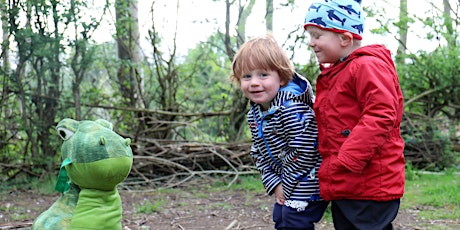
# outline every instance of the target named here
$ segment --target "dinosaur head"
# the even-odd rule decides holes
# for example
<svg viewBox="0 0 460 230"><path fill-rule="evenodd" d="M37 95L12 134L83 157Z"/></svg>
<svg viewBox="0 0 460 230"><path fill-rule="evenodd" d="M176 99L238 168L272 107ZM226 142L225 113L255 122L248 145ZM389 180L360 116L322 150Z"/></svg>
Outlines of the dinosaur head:
<svg viewBox="0 0 460 230"><path fill-rule="evenodd" d="M127 177L131 169L133 157L129 138L123 138L112 130L112 124L106 120L100 119L93 121L86 120L78 121L66 118L60 121L56 127L58 134L64 141L62 145L61 151L63 162L61 167L60 178L63 170L69 177L71 182L82 188L102 190L112 190Z"/></svg>

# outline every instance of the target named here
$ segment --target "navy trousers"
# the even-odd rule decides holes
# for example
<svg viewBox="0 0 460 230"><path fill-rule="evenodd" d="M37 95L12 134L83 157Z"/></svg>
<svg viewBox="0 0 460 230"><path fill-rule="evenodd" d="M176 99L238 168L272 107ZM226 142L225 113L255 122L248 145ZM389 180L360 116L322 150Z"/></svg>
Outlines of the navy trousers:
<svg viewBox="0 0 460 230"><path fill-rule="evenodd" d="M327 207L329 202L325 201L311 201L305 209L306 210L299 211L296 209L285 205L281 206L275 202L273 212L273 220L275 223L275 229L282 230L314 230L314 224L320 221Z"/></svg>
<svg viewBox="0 0 460 230"><path fill-rule="evenodd" d="M366 200L336 200L331 202L331 210L335 230L393 230L392 221L396 218L400 204L400 199L382 202Z"/></svg>

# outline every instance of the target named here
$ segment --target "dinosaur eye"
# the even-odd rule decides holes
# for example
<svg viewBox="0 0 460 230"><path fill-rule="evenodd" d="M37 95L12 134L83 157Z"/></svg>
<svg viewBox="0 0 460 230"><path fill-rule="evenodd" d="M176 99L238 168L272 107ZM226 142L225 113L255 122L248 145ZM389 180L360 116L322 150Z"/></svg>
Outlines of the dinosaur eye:
<svg viewBox="0 0 460 230"><path fill-rule="evenodd" d="M67 140L74 135L74 132L65 128L57 128L58 135L65 141L66 140Z"/></svg>

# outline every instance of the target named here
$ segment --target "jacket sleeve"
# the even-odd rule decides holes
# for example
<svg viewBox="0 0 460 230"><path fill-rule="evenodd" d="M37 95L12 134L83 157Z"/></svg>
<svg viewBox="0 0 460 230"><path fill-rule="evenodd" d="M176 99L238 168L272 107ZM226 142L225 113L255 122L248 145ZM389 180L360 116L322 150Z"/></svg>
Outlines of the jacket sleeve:
<svg viewBox="0 0 460 230"><path fill-rule="evenodd" d="M283 190L285 196L288 200L295 187L304 176L311 176L311 178L315 180L314 171L320 156L317 150L317 126L315 117L312 108L303 103L293 103L283 111L281 117L281 126L283 127L287 142L287 146L285 154L283 158L283 172L282 176Z"/></svg>
<svg viewBox="0 0 460 230"><path fill-rule="evenodd" d="M274 192L274 190L279 183L281 183L281 180L272 169L269 163L270 160L266 157L263 156L254 144L251 146L251 150L250 154L253 158L255 162L256 167L260 174L262 178L262 182L266 190L267 194L272 195Z"/></svg>
<svg viewBox="0 0 460 230"><path fill-rule="evenodd" d="M398 124L398 118L403 113L399 107L400 99L398 81L396 73L393 66L379 59L375 58L364 62L356 63L351 70L357 101L362 109L360 118L358 122L339 150L338 159L343 165L353 172L357 173L361 173L364 169L369 161L382 145L384 144L388 137Z"/></svg>
<svg viewBox="0 0 460 230"><path fill-rule="evenodd" d="M268 157L261 153L261 150L258 145L260 143L255 136L257 135L257 125L250 125L250 129L252 134L252 143L250 151L250 154L253 159L255 163L256 168L259 172L261 176L262 182L266 190L267 194L272 195L276 186L282 182L280 178L273 170L269 162L272 161ZM248 116L248 124L255 124L254 120L253 115L249 113Z"/></svg>

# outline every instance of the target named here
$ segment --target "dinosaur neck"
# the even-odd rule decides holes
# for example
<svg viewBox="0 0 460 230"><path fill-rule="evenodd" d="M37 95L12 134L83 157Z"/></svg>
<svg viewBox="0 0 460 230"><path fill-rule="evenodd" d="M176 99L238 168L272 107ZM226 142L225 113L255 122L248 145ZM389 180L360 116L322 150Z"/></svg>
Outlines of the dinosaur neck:
<svg viewBox="0 0 460 230"><path fill-rule="evenodd" d="M79 196L77 205L75 209L71 224L71 229L121 229L122 208L121 199L116 188L110 191L106 191L91 189L81 189Z"/></svg>

